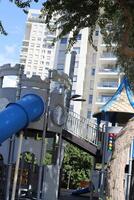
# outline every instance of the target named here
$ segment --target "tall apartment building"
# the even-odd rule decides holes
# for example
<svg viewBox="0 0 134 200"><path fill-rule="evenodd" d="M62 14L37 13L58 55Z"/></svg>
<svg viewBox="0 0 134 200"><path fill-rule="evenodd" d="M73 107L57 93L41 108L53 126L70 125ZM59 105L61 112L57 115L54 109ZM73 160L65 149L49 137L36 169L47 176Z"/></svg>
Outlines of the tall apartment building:
<svg viewBox="0 0 134 200"><path fill-rule="evenodd" d="M25 33L21 51L20 59L20 63L25 65L25 72L27 76L38 75L39 75L43 78L46 76L47 72L47 68L53 68L54 64L55 46L52 46L52 42L56 35L56 32L53 33L49 31L44 23L44 19L39 18L40 12L39 10L29 10L28 18L27 19Z"/></svg>
<svg viewBox="0 0 134 200"><path fill-rule="evenodd" d="M96 52L88 43L87 63L85 75L85 82L84 86L83 95L87 100L82 106L82 115L89 118L91 117L93 113L98 112L101 107L111 98L117 89L119 84L120 84L120 79L122 78L119 70L116 66L116 63L117 59L113 53L108 51L107 52L106 46L103 42L100 32L99 28L95 30L94 37L94 43L97 47L98 50Z"/></svg>
<svg viewBox="0 0 134 200"><path fill-rule="evenodd" d="M94 43L97 47L99 51L95 51L88 41L88 28L84 28L78 35L76 44L72 47L71 51L76 51L76 56L74 68L74 72L72 90L72 94L78 94L87 101L83 102L79 102L71 101L70 107L76 112L87 118L91 118L92 114L97 111L103 105L109 100L116 90L118 86L119 82L119 73L115 66L116 62L116 58L111 52L107 52L105 44L103 44L102 39L99 28L97 28L94 34ZM66 53L66 50L68 42L68 38L70 37L71 33L63 38L57 42L52 47L52 41L57 33L52 33L49 31L44 23L44 20L39 17L40 12L37 10L30 10L28 16L26 24L26 29L22 47L20 63L25 65L25 73L29 76L36 75L40 75L43 79L47 74L46 68L56 69L59 71L63 71L69 75L71 56L71 52ZM56 16L53 17L52 24L54 19Z"/></svg>

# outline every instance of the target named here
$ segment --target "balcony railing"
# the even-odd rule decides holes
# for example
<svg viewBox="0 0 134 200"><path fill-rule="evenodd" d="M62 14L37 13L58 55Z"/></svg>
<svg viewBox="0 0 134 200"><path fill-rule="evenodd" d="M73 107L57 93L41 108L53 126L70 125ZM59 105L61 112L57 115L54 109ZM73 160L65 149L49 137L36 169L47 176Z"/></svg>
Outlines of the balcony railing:
<svg viewBox="0 0 134 200"><path fill-rule="evenodd" d="M116 58L116 56L112 53L102 53L101 58Z"/></svg>
<svg viewBox="0 0 134 200"><path fill-rule="evenodd" d="M110 88L114 88L118 87L118 83L116 82L102 82L98 84L98 87L105 87L108 88L106 87Z"/></svg>
<svg viewBox="0 0 134 200"><path fill-rule="evenodd" d="M35 22L44 23L45 21L45 19L37 17L29 17L28 20L30 22Z"/></svg>
<svg viewBox="0 0 134 200"><path fill-rule="evenodd" d="M113 96L106 96L104 97L100 96L99 98L98 96L97 102L100 103L104 103L108 102L111 98Z"/></svg>
<svg viewBox="0 0 134 200"><path fill-rule="evenodd" d="M110 73L118 73L118 69L114 68L101 68L100 70L99 68L99 72Z"/></svg>

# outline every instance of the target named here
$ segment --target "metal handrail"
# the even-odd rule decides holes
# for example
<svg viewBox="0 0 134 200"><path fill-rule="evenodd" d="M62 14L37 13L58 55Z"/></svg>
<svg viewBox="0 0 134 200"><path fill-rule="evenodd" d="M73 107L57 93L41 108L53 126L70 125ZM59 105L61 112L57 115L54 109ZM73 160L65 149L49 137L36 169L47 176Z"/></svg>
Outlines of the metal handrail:
<svg viewBox="0 0 134 200"><path fill-rule="evenodd" d="M91 122L87 119L70 110L68 110L67 115L67 119L65 125L64 124L64 129L70 132L74 135L93 144L97 146L98 141L97 132L97 124Z"/></svg>

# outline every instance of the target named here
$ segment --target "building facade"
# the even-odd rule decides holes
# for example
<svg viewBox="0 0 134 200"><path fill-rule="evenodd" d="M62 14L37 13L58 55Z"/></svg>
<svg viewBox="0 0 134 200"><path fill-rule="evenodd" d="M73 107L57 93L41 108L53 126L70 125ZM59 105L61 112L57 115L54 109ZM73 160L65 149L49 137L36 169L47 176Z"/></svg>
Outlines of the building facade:
<svg viewBox="0 0 134 200"><path fill-rule="evenodd" d="M44 78L47 74L47 68L53 68L54 64L55 46L52 46L52 42L53 40L56 36L56 32L53 33L49 31L44 23L44 19L40 18L39 19L40 11L36 10L29 10L29 13L27 19L24 38L22 45L21 53L20 58L20 63L25 65L25 72L27 76L38 75L42 77L40 78Z"/></svg>
<svg viewBox="0 0 134 200"><path fill-rule="evenodd" d="M88 28L82 29L78 36L76 44L72 48L70 52L67 52L66 49L68 44L68 40L71 35L71 33L60 40L56 42L54 46L52 46L52 42L58 33L57 31L53 33L49 31L44 23L43 19L39 17L40 12L37 10L30 10L27 18L25 34L22 46L20 62L25 65L25 73L29 76L36 75L40 75L43 79L47 74L47 68L52 69L56 69L59 71L63 71L69 75L70 70L71 60L71 52L75 50L76 54L74 68L73 80L72 91L72 95L78 94L87 101L82 102L80 101L70 101L70 108L82 116L90 119L93 113L98 111L100 107L106 103L112 96L116 90L120 81L119 71L116 67L116 58L112 52L107 52L105 44L103 44L102 37L100 33L100 29L96 27L96 31L94 33L94 43L97 47L98 51L95 51L88 41ZM52 20L52 24L54 21L55 15Z"/></svg>

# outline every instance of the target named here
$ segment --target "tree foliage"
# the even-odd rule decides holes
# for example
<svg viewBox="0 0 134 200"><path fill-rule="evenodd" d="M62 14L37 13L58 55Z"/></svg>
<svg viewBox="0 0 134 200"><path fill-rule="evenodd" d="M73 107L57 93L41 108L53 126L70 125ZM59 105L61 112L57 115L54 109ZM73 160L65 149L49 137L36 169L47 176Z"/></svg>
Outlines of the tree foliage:
<svg viewBox="0 0 134 200"><path fill-rule="evenodd" d="M107 47L117 55L118 59L117 65L119 65L125 72L129 76L130 80L133 79L134 71L134 66L133 68L134 60L134 0L48 0L44 1L42 11L42 16L45 16L46 22L49 28L54 31L57 25L60 30L60 33L57 38L58 39L66 35L72 30L73 34L69 42L69 48L75 43L78 34L80 30L86 27L89 27L89 41L93 46L93 34L97 24L101 28L101 32L104 40L107 45ZM24 12L27 12L27 8L29 8L32 2L38 2L38 0L9 0L10 2L14 2L18 7L22 8ZM56 13L59 16L55 22L54 26L51 26L50 20ZM6 35L6 33L0 21L0 32ZM113 49L112 44L117 44Z"/></svg>
<svg viewBox="0 0 134 200"><path fill-rule="evenodd" d="M68 183L70 188L77 188L79 185L80 181L86 180L89 181L90 172L92 167L92 157L87 153L70 144L67 144L65 151L63 163L63 170L62 175L63 173L62 180L62 186L67 187Z"/></svg>
<svg viewBox="0 0 134 200"><path fill-rule="evenodd" d="M133 79L134 70L133 66L134 62L134 2L130 0L52 0L48 0L43 4L44 8L42 10L42 14L47 16L46 18L46 22L51 29L50 22L52 16L56 13L60 14L60 16L55 23L56 27L58 25L60 30L61 30L60 34L58 38L62 37L67 34L71 31L73 31L73 35L70 39L70 46L72 46L76 40L78 34L80 30L86 27L89 27L89 41L93 46L93 33L95 30L97 24L100 27L104 42L106 43L108 48L116 54L118 58L117 64L124 70L131 80ZM113 44L116 44L113 49Z"/></svg>

